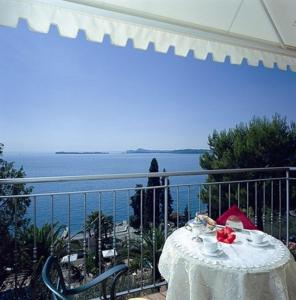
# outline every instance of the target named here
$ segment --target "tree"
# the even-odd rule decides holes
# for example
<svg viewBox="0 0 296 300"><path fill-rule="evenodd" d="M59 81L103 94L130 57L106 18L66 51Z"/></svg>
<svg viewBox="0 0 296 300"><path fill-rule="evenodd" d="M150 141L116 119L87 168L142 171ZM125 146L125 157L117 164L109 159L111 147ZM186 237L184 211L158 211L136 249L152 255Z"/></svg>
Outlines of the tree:
<svg viewBox="0 0 296 300"><path fill-rule="evenodd" d="M141 220L141 201L142 199L143 227L145 230L150 228L151 224L155 221L155 227L159 226L164 221L165 209L164 203L165 195L165 188L161 188L159 187L165 185L165 176L161 177L148 177L147 189L143 190L143 185L136 185L136 190L135 194L131 198L131 205L134 211L134 215L130 219L130 223L132 227L136 228L140 228ZM170 184L168 179L168 217L170 216L173 210L173 200L171 195L169 186ZM150 165L149 172L152 173L156 173L159 171L157 159L153 158ZM164 168L162 172L167 172Z"/></svg>
<svg viewBox="0 0 296 300"><path fill-rule="evenodd" d="M145 195L145 190L143 189L143 185L139 184L137 184L135 193L132 197L131 195L131 206L133 209L134 213L130 218L130 224L132 227L137 229L140 228L141 220L141 195L143 200L144 199L146 194Z"/></svg>
<svg viewBox="0 0 296 300"><path fill-rule="evenodd" d="M158 225L160 218L160 192L161 194L160 188L152 188L160 186L160 177L149 177L147 185L148 188L144 190L142 185L136 185L136 189L135 193L131 198L131 205L134 211L134 215L130 219L131 226L135 228L140 228L141 222L141 212L142 216L143 229L148 229L153 222L153 217L155 214L155 224ZM150 165L149 172L154 173L158 172L158 164L157 159L153 158ZM153 210L155 205L155 211Z"/></svg>
<svg viewBox="0 0 296 300"><path fill-rule="evenodd" d="M296 141L296 122L288 123L287 119L283 118L278 115L274 115L271 119L254 117L248 124L239 124L235 128L218 132L215 130L208 140L210 151L204 154L200 157L200 164L203 169L211 170L215 169L244 168L290 166L296 166L296 153L295 149ZM270 173L256 172L257 173L235 174L209 175L207 181L212 182L235 180L254 179L266 178L268 176L276 177L284 175L277 172ZM218 197L218 187L214 184L211 188L212 217L217 217L219 208ZM226 186L222 185L221 195L222 195L221 208L222 212L228 208L228 190ZM242 206L246 207L246 187L242 186L239 193ZM249 205L254 209L255 193L253 185L249 191ZM209 186L204 186L202 193L202 198L204 202L208 203L209 197ZM258 205L258 226L262 229L262 205ZM258 182L258 204L262 203L262 192L263 184ZM238 196L238 192L231 191L231 202L237 201ZM278 193L274 193L274 205L276 210L279 202ZM266 195L266 205L270 207L270 195ZM285 184L281 185L283 196L285 192ZM266 191L270 193L270 189L266 187ZM283 202L285 197L282 197ZM280 183L276 182L275 185Z"/></svg>
<svg viewBox="0 0 296 300"><path fill-rule="evenodd" d="M66 245L67 241L62 238L61 234L66 227L55 223L53 225L46 223L40 228L36 227L32 224L20 235L20 246L21 254L19 258L20 262L21 268L26 275L26 278L30 278L30 285L32 292L32 299L46 299L50 297L48 289L45 286L41 278L41 274L43 266L47 258L52 252L56 257L60 258L66 254ZM36 243L36 252L34 256L34 246Z"/></svg>
<svg viewBox="0 0 296 300"><path fill-rule="evenodd" d="M20 238L21 233L28 227L29 219L25 217L26 211L30 203L30 197L16 198L4 198L6 197L0 199L0 237L1 241L0 246L0 286L6 275L6 269L10 268L17 272L16 270L18 257L14 257L13 255L7 255L7 253L11 253L13 249L18 251ZM0 143L0 179L9 178L22 178L26 175L22 167L19 169L14 169L14 163L8 162L1 158L4 145ZM24 184L0 184L0 196L21 195L29 195L33 189Z"/></svg>
<svg viewBox="0 0 296 300"><path fill-rule="evenodd" d="M165 241L164 231L159 227L154 228L150 228L144 232L142 238L137 236L129 241L130 249L128 254L127 245L124 244L119 256L119 259L123 261L129 257L131 259L129 268L133 271L140 270L142 265L145 266L152 266L155 270L155 277L156 283L161 277L158 268L159 261Z"/></svg>
<svg viewBox="0 0 296 300"><path fill-rule="evenodd" d="M164 222L165 212L165 188L163 188L161 189L160 198L160 202L159 200L160 208L160 221L163 222ZM171 195L170 188L170 182L168 178L167 181L168 189L167 187L168 203L168 217L169 219L173 211L173 199ZM165 177L164 175L161 179L161 185L164 186L165 184ZM166 172L166 170L164 167L163 172Z"/></svg>
<svg viewBox="0 0 296 300"><path fill-rule="evenodd" d="M149 176L147 185L148 189L146 191L143 206L143 224L144 228L149 228L150 224L153 223L153 215L155 215L155 221L156 227L160 222L160 192L161 194L160 188L152 188L154 187L158 187L162 184L160 182L160 177L150 177ZM151 162L151 164L149 170L150 173L155 173L159 172L158 163L157 161L154 157ZM155 205L155 210L154 211L154 207ZM155 204L154 203L155 200Z"/></svg>
<svg viewBox="0 0 296 300"><path fill-rule="evenodd" d="M100 228L101 230L101 234L103 235L103 239L106 241L108 238L108 234L112 232L113 228L113 217L111 216L106 216L101 212L97 211L93 211L87 218L86 227L89 233L89 237L91 236L91 232L92 230L94 234L95 244L95 266L98 267L99 259L99 245L98 240L99 242ZM104 246L104 241L103 244Z"/></svg>
<svg viewBox="0 0 296 300"><path fill-rule="evenodd" d="M56 257L61 257L66 255L66 240L61 237L62 232L64 231L65 227L64 225L60 225L56 222L51 227L51 224L46 223L40 228L36 227L32 224L22 233L21 238L21 242L20 246L23 252L26 252L30 258L29 266L34 259L34 254L32 250L34 249L34 235L36 242L36 255L35 260L38 261L41 259L44 262L51 253L51 250Z"/></svg>

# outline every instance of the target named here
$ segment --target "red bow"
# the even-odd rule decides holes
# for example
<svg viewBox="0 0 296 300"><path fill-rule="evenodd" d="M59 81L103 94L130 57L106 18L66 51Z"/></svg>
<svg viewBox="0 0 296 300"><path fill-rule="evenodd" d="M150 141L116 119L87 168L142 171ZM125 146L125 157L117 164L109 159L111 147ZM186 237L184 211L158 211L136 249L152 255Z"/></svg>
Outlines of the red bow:
<svg viewBox="0 0 296 300"><path fill-rule="evenodd" d="M235 241L236 236L233 229L230 227L226 227L219 230L217 230L216 236L218 241L221 242L223 242L229 244L233 243L234 239Z"/></svg>

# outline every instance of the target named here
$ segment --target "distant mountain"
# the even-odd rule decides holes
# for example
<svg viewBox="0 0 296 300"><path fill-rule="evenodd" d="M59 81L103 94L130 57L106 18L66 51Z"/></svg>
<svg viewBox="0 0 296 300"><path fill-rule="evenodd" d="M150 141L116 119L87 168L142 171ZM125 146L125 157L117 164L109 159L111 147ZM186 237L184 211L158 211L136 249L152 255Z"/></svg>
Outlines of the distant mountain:
<svg viewBox="0 0 296 300"><path fill-rule="evenodd" d="M211 150L203 149L188 149L170 150L150 150L139 148L135 150L128 150L125 152L129 154L142 153L162 153L179 154L202 154L206 152L208 152Z"/></svg>
<svg viewBox="0 0 296 300"><path fill-rule="evenodd" d="M55 152L55 154L109 154L109 152L97 152L99 151L91 152L74 152L76 151L72 152L58 151L59 152Z"/></svg>

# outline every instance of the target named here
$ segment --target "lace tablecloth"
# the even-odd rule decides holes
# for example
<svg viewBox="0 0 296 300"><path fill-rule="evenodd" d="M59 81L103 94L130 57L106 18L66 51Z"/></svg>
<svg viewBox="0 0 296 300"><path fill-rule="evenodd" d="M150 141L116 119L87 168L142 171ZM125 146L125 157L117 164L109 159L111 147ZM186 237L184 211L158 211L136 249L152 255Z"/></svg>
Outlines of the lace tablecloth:
<svg viewBox="0 0 296 300"><path fill-rule="evenodd" d="M210 257L203 254L203 245L192 238L192 233L184 228L179 228L166 240L159 263L159 271L168 283L167 300L224 300L243 299L258 300L265 299L272 300L291 299L296 299L296 264L288 249L282 242L268 235L267 234L268 245L264 247L256 247L248 241L248 233L237 233L237 240L232 244L219 243L219 246L223 251L221 255L216 257Z"/></svg>

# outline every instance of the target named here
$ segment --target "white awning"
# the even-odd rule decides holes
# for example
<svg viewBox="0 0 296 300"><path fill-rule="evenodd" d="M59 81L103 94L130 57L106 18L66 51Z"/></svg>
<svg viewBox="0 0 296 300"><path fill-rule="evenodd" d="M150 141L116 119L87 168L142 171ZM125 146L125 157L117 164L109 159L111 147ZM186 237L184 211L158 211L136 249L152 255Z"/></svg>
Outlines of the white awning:
<svg viewBox="0 0 296 300"><path fill-rule="evenodd" d="M0 24L5 26L16 27L20 18L27 20L31 30L47 33L51 25L56 25L61 35L67 37L75 38L79 30L84 30L88 40L96 42L102 42L105 35L109 35L113 45L126 46L128 39L132 40L135 48L144 49L148 48L149 43L153 43L156 51L166 53L172 46L176 55L186 56L191 50L197 59L206 59L209 53L213 56L214 61L223 62L228 55L232 64L240 64L245 57L249 65L257 66L261 60L265 67L273 68L276 63L280 69L286 70L289 65L291 70L296 71L296 0L169 0L109 0L105 1L95 0L0 0Z"/></svg>

